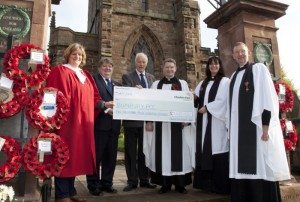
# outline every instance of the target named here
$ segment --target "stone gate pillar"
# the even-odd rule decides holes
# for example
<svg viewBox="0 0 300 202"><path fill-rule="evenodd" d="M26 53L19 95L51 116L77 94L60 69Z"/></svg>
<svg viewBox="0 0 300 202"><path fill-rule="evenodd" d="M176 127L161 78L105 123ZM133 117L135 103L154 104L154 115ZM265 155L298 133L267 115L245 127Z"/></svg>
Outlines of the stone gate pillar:
<svg viewBox="0 0 300 202"><path fill-rule="evenodd" d="M275 20L285 15L288 5L270 0L230 0L225 3L218 9L203 21L211 28L218 29L218 34L217 38L218 42L218 46L225 71L226 76L230 76L236 68L236 64L232 58L232 49L235 42L239 41L244 42L248 46L251 53L250 61L265 63L269 68L271 74L276 77L280 77L280 66L278 46L276 32L278 29L275 25Z"/></svg>

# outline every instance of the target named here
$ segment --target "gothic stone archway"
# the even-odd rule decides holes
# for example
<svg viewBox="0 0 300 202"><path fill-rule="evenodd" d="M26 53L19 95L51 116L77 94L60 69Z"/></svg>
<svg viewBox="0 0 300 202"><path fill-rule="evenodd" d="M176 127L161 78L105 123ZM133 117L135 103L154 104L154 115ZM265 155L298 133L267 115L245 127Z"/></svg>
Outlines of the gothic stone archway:
<svg viewBox="0 0 300 202"><path fill-rule="evenodd" d="M150 28L144 25L140 26L134 30L132 32L127 39L125 43L122 55L125 58L127 58L127 62L128 64L132 64L132 57L134 63L135 54L139 51L141 51L148 55L149 60L148 64L152 66L147 67L149 68L149 72L154 74L156 78L160 78L161 66L164 59L164 55L163 50L159 41L155 34L150 30ZM132 65L128 65L128 69L126 70L130 71L132 67Z"/></svg>

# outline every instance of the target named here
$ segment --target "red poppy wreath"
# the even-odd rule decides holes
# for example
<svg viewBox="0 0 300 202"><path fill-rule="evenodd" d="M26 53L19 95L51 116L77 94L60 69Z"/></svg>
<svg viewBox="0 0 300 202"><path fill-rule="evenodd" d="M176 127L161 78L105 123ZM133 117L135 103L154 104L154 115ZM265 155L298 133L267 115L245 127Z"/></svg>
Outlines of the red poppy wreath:
<svg viewBox="0 0 300 202"><path fill-rule="evenodd" d="M4 139L5 141L1 151L5 151L3 152L7 155L7 159L6 162L2 165L0 165L0 182L5 182L15 177L15 176L19 171L22 165L22 160L21 149L19 143L13 138L9 136L1 136L0 134L0 137Z"/></svg>
<svg viewBox="0 0 300 202"><path fill-rule="evenodd" d="M26 81L27 85L32 86L37 86L44 82L47 78L50 72L49 58L47 55L43 54L44 60L44 64L39 64L36 66L36 70L29 75L27 75L25 71L18 68L20 59L24 59L29 57L31 52L31 49L34 49L41 50L41 48L37 47L32 44L21 44L20 46L16 46L6 52L3 61L4 71L8 78L12 79L13 80L17 80L22 79L20 80Z"/></svg>
<svg viewBox="0 0 300 202"><path fill-rule="evenodd" d="M61 128L62 124L66 122L70 111L70 107L68 101L62 92L57 90L56 88L48 87L44 88L41 88L34 91L29 97L26 108L26 116L28 121L34 128L47 132L51 132L57 130ZM42 114L43 100L45 92L55 92L56 94L56 103L55 105L56 109L54 115L47 117Z"/></svg>
<svg viewBox="0 0 300 202"><path fill-rule="evenodd" d="M284 143L286 151L294 151L296 149L296 145L298 140L298 135L294 125L292 125L293 127L293 131L286 131L286 119L280 119L281 127L283 133L284 139Z"/></svg>
<svg viewBox="0 0 300 202"><path fill-rule="evenodd" d="M4 102L3 101L1 98L0 103L0 119L3 118L7 118L12 116L16 114L23 109L26 103L27 99L28 90L25 85L25 82L21 80L15 80L13 86L12 91L13 95L12 99L10 101ZM7 99L9 96L9 92L3 91L5 90L0 90L1 97Z"/></svg>
<svg viewBox="0 0 300 202"><path fill-rule="evenodd" d="M33 137L24 145L23 154L23 159L24 167L26 170L42 179L48 178L52 176L59 176L69 159L69 150L67 144L63 141L61 137L53 133L43 133L37 135ZM40 162L37 154L38 152L38 139L51 139L51 148L52 154L46 155L45 160L46 161Z"/></svg>
<svg viewBox="0 0 300 202"><path fill-rule="evenodd" d="M284 82L276 82L275 84L275 88L277 95L280 93L280 85L283 85L285 88L285 93L284 100L279 100L279 107L280 113L285 113L291 111L292 111L294 102L294 95L292 90L289 85Z"/></svg>

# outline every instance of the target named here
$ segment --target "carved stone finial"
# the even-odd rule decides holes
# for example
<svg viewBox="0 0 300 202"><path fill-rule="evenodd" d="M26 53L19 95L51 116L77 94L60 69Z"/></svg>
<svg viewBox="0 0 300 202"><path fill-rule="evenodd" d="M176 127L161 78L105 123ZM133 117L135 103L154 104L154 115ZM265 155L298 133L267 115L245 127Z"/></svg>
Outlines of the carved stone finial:
<svg viewBox="0 0 300 202"><path fill-rule="evenodd" d="M55 28L56 26L56 19L55 14L56 14L54 10L52 13L51 23L50 21L50 27L51 27Z"/></svg>

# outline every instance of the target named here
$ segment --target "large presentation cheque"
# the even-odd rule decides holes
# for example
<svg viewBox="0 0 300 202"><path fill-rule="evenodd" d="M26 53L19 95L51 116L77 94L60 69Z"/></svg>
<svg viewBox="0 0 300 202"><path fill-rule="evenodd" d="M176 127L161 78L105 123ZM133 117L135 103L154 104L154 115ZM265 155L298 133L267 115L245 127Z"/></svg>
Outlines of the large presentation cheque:
<svg viewBox="0 0 300 202"><path fill-rule="evenodd" d="M114 86L114 98L113 119L132 120L158 121L171 122L195 122L194 103L193 94L189 92L169 90L145 89L141 89L130 87L120 87Z"/></svg>

